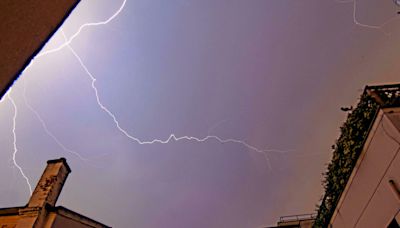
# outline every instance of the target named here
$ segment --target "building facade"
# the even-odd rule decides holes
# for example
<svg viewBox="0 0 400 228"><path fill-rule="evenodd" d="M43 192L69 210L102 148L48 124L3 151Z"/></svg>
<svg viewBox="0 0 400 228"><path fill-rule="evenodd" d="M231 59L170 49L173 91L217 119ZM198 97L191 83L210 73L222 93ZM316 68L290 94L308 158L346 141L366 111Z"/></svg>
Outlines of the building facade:
<svg viewBox="0 0 400 228"><path fill-rule="evenodd" d="M400 179L400 107L380 109L359 157L355 166L330 220L329 227L351 228L356 227L364 228L369 227L399 227L400 221L400 188L399 190Z"/></svg>
<svg viewBox="0 0 400 228"><path fill-rule="evenodd" d="M344 228L400 228L400 104L400 84L370 86L366 87L356 107L341 108L349 113L347 119L341 128L341 134L333 147L332 161L328 165L323 184L325 192L318 209L318 213L308 219L294 216L286 217L281 217L276 227L294 227L299 228L303 227Z"/></svg>
<svg viewBox="0 0 400 228"><path fill-rule="evenodd" d="M326 172L324 181L325 195L320 204L314 227L329 227L342 228L351 227L368 228L383 227L398 228L400 221L399 215L400 207L400 91L400 84L391 84L393 85L367 86L364 91L356 108L350 110L346 121L341 128L341 134L335 145L331 161Z"/></svg>

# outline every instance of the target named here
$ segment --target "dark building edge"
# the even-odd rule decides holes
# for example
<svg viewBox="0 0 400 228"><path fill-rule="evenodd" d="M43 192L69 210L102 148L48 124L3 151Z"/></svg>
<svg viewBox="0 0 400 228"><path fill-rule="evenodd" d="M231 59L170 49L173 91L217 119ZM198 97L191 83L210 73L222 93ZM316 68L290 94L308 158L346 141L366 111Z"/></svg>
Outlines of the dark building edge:
<svg viewBox="0 0 400 228"><path fill-rule="evenodd" d="M12 78L6 85L4 89L0 91L0 100L12 86L22 73L27 66L28 66L35 56L39 53L52 37L55 33L63 24L68 17L80 2L82 0L76 0L76 1L68 10L60 22L55 28L40 45L33 53L25 62L23 66Z"/></svg>

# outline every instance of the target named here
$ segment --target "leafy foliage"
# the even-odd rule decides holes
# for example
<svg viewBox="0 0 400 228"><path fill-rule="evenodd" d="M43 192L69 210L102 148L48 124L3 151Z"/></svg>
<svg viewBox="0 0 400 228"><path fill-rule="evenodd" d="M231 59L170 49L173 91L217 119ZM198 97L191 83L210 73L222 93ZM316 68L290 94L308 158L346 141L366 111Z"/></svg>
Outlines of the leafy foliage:
<svg viewBox="0 0 400 228"><path fill-rule="evenodd" d="M318 213L313 227L328 227L329 222L333 214L340 197L345 187L354 167L361 152L366 139L377 112L380 107L400 106L400 85L390 85L392 86L370 87L366 87L365 91L362 95L356 108L349 113L346 121L340 129L341 133L334 146L332 146L333 152L332 159L327 168L327 171L323 174L325 179L322 183L325 191L325 194L318 209Z"/></svg>

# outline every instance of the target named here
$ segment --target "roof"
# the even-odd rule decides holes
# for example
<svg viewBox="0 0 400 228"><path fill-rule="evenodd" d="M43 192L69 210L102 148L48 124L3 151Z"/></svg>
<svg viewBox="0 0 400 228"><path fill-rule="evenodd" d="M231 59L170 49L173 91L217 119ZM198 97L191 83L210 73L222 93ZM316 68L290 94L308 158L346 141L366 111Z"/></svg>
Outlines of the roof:
<svg viewBox="0 0 400 228"><path fill-rule="evenodd" d="M90 218L78 213L66 208L62 206L58 206L56 207L52 207L48 208L48 211L58 213L56 214L61 215L68 218L72 220L78 221L87 225L90 225L94 227L102 227L107 228L110 226L105 225Z"/></svg>
<svg viewBox="0 0 400 228"><path fill-rule="evenodd" d="M0 32L1 36L0 43L0 98L3 96L22 72L29 64L33 58L43 47L46 43L62 24L79 2L81 0L69 0L59 1L47 0L35 1L13 0L0 0Z"/></svg>
<svg viewBox="0 0 400 228"><path fill-rule="evenodd" d="M23 209L25 207L13 207L11 208L0 208L0 217L2 216L17 215L19 214L19 209Z"/></svg>
<svg viewBox="0 0 400 228"><path fill-rule="evenodd" d="M47 207L46 205L46 210L49 212L53 212L57 214L58 215L63 216L69 219L94 227L101 227L108 228L109 226L103 224L88 217L73 211L69 209L62 206L58 206L54 207L48 205ZM12 207L10 208L0 208L0 217L5 216L12 216L19 215L19 211L27 207Z"/></svg>

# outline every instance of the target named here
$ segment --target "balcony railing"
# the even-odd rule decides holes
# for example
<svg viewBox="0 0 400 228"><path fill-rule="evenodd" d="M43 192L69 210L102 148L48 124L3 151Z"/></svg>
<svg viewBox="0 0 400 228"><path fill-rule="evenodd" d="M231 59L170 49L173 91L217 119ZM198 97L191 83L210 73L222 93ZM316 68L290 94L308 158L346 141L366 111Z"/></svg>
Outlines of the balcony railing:
<svg viewBox="0 0 400 228"><path fill-rule="evenodd" d="M316 213L312 213L310 214L303 214L293 215L285 216L281 216L279 220L279 223L285 222L296 221L304 220L315 219L317 215Z"/></svg>
<svg viewBox="0 0 400 228"><path fill-rule="evenodd" d="M390 84L392 85L371 86L366 86L364 92L365 93L372 97L382 108L389 107L396 107L400 106L400 84Z"/></svg>

